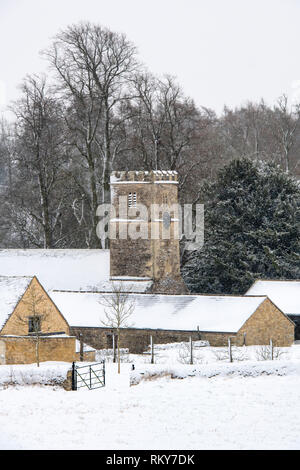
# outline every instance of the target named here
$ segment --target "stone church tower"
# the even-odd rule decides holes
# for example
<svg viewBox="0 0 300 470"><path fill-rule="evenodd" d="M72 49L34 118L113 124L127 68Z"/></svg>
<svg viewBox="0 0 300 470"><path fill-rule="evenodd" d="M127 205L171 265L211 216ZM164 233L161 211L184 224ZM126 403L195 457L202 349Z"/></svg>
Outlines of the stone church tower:
<svg viewBox="0 0 300 470"><path fill-rule="evenodd" d="M160 293L186 294L188 291L181 277L180 270L179 232L178 193L177 171L122 171L112 173L110 181L111 189L111 203L115 211L110 220L110 277L116 279L133 278L153 280L151 292Z"/></svg>

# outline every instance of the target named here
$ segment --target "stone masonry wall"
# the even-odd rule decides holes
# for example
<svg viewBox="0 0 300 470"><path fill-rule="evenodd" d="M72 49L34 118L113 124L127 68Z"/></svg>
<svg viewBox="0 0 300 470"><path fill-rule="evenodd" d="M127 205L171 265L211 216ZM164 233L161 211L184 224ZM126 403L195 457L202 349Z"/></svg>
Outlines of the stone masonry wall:
<svg viewBox="0 0 300 470"><path fill-rule="evenodd" d="M36 343L34 338L28 337L0 336L0 343L4 346L5 354L4 352L5 359L0 362L3 364L30 364L36 362ZM40 337L39 356L40 362L51 361L71 362L76 361L75 337Z"/></svg>
<svg viewBox="0 0 300 470"><path fill-rule="evenodd" d="M173 342L189 341L191 335L194 341L200 339L198 332L192 331L156 330L127 328L121 331L121 341L120 346L123 348L129 348L129 352L138 354L146 351L150 343L150 336L152 335L154 344L161 344ZM112 345L111 337L112 339L113 329L97 327L98 328L71 327L71 334L80 338L80 332L84 342L96 349L110 349Z"/></svg>
<svg viewBox="0 0 300 470"><path fill-rule="evenodd" d="M173 171L167 172L156 171L150 172L130 172L116 172L112 174L111 181L112 204L115 209L115 216L110 219L110 275L114 277L128 276L139 277L148 277L154 279L153 292L181 294L189 292L180 275L180 255L178 234L179 230L178 197L178 190L177 173ZM128 212L124 215L119 213L119 204L120 198L124 198L126 206L129 193L136 194L137 207L127 208ZM170 229L165 228L163 219L169 214ZM145 206L146 213L142 212L138 204ZM120 235L120 230L125 230L124 239ZM129 221L139 219L140 223ZM116 238L112 238L114 231Z"/></svg>
<svg viewBox="0 0 300 470"><path fill-rule="evenodd" d="M291 320L286 316L268 299L266 299L246 322L237 334L239 344L243 341L244 332L246 335L246 345L264 345L269 344L271 338L274 346L283 347L291 346L294 342L295 326Z"/></svg>
<svg viewBox="0 0 300 470"><path fill-rule="evenodd" d="M121 176L116 177L117 181L111 183L111 202L115 210L116 221L112 218L110 221L110 276L117 276L152 277L152 258L151 241L148 230L149 224L149 214L136 214L134 208L128 210L127 203L127 198L129 193L137 193L137 203L149 207L149 198L151 198L150 181L145 181L145 177L141 174L139 177L133 172L122 172L116 174ZM144 231L144 227L140 227L141 238L132 239L130 235L131 231L138 231L136 222L126 222L135 219L144 220L143 224L148 232L147 238L142 238ZM127 215L119 213L119 204L122 197L125 201L125 207L128 211ZM126 229L127 236L120 234L120 230ZM115 228L116 232L116 239L112 239L112 234Z"/></svg>
<svg viewBox="0 0 300 470"><path fill-rule="evenodd" d="M207 341L209 342L210 346L215 347L224 347L228 345L228 339L230 338L232 342L232 344L236 344L237 343L236 338L236 334L234 333L228 333L208 332L200 332L201 338L202 340Z"/></svg>

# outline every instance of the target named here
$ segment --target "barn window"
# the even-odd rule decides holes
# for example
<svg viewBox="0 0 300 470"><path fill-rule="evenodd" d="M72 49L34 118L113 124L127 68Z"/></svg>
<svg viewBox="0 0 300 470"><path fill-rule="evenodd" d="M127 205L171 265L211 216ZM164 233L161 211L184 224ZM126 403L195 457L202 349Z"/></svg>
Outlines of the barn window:
<svg viewBox="0 0 300 470"><path fill-rule="evenodd" d="M39 316L35 316L33 317L29 317L28 322L29 333L36 333L41 331L41 320Z"/></svg>
<svg viewBox="0 0 300 470"><path fill-rule="evenodd" d="M136 207L137 200L137 196L136 192L131 193L131 191L128 195L128 208L135 207Z"/></svg>

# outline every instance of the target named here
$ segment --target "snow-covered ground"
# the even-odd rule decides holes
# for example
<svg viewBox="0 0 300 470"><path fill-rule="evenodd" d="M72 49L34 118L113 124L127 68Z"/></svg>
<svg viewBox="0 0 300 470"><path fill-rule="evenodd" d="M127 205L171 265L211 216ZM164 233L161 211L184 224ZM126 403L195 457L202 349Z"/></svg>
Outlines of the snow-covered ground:
<svg viewBox="0 0 300 470"><path fill-rule="evenodd" d="M71 364L66 362L48 362L42 362L38 368L36 364L16 365L0 365L0 393L2 388L8 384L25 385L39 384L46 385L60 385L66 380L68 371L71 367Z"/></svg>
<svg viewBox="0 0 300 470"><path fill-rule="evenodd" d="M154 346L154 364L177 365L190 364L190 346L189 342L182 342L180 343L158 344ZM229 352L227 347L209 347L205 341L193 341L193 364L198 365L205 364L229 362ZM232 347L232 357L234 362L261 361L270 359L270 345L263 346L254 346ZM296 344L291 347L279 348L273 348L273 354L274 360L300 361L300 344ZM140 365L143 364L149 364L151 360L150 348L145 354L129 354L127 349L121 350L121 361ZM111 363L113 355L112 350L101 350L96 352L96 360L100 360L104 359Z"/></svg>
<svg viewBox="0 0 300 470"><path fill-rule="evenodd" d="M91 391L83 389L74 392L66 391L58 386L26 385L40 381L46 385L56 376L63 380L70 365L64 363L42 363L39 369L35 365L19 366L0 366L0 383L11 377L15 377L15 386L0 386L0 449L169 449L300 449L300 420L298 416L300 381L300 344L281 350L276 360L257 360L259 348L251 347L236 349L236 361L229 364L226 349L203 347L200 342L194 350L199 353L194 365L186 364L187 344L156 346L155 364L149 364L149 356L124 354L120 381L116 371L116 364L107 363L106 387ZM129 386L129 374L132 382L139 385ZM185 379L173 379L172 376ZM132 371L132 360L135 367Z"/></svg>
<svg viewBox="0 0 300 470"><path fill-rule="evenodd" d="M182 380L174 380L167 378L143 382L136 386L118 389L105 388L92 391L82 390L75 392L67 392L58 388L34 386L22 387L11 387L0 392L0 449L181 449L300 449L300 422L297 411L299 402L300 376L262 376L255 378L215 378L211 379L195 377Z"/></svg>

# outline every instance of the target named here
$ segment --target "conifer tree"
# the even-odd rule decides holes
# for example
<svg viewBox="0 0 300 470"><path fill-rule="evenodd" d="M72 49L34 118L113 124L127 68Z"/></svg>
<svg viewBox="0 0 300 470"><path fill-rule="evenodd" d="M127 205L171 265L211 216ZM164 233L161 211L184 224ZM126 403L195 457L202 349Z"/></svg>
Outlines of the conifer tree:
<svg viewBox="0 0 300 470"><path fill-rule="evenodd" d="M297 181L273 164L257 163L244 158L234 160L220 170L215 181L203 186L202 191L205 207L205 238L204 247L199 251L191 253L183 268L183 275L188 286L192 292L205 293L213 293L244 294L254 281L259 278L278 279L293 279L300 278L300 186Z"/></svg>

